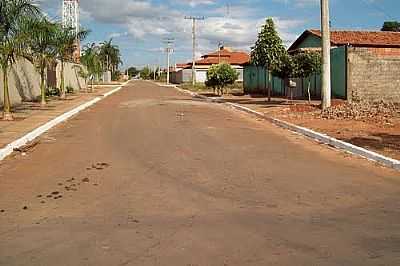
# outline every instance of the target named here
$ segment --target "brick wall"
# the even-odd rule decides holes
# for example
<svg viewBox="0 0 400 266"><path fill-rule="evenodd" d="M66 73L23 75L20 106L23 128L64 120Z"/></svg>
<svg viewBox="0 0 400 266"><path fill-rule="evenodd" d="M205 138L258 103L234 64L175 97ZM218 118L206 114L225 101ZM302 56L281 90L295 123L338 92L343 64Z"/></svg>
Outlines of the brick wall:
<svg viewBox="0 0 400 266"><path fill-rule="evenodd" d="M378 57L393 58L400 58L400 48L368 48L368 52L369 50L370 52Z"/></svg>
<svg viewBox="0 0 400 266"><path fill-rule="evenodd" d="M380 101L381 100L393 102L400 102L400 49L390 48L358 48L352 47L348 49L348 67L347 80L348 98L350 101L354 100Z"/></svg>

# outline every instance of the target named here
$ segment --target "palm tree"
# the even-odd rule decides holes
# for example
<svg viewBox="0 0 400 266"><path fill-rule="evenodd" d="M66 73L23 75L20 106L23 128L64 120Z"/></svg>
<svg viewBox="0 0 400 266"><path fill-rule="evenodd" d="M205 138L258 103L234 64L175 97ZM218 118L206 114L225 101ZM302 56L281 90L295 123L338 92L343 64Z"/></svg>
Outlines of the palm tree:
<svg viewBox="0 0 400 266"><path fill-rule="evenodd" d="M112 76L118 68L122 63L120 51L118 46L113 44L111 39L108 41L106 41L100 44L100 50L99 55L101 59L103 66L104 71L111 71Z"/></svg>
<svg viewBox="0 0 400 266"><path fill-rule="evenodd" d="M25 24L30 18L37 16L41 13L31 0L0 0L0 65L3 75L4 94L3 105L3 120L14 120L11 111L11 104L9 95L8 72L11 67L15 62L17 55L21 55L26 48L24 41L23 35L21 35L21 25Z"/></svg>
<svg viewBox="0 0 400 266"><path fill-rule="evenodd" d="M41 106L46 105L46 85L45 80L47 67L51 62L55 60L57 54L57 50L55 48L55 42L56 24L51 22L45 18L39 18L41 19L36 19L26 24L23 30L28 37L27 42L29 47L29 51L25 56L35 65L40 75Z"/></svg>
<svg viewBox="0 0 400 266"><path fill-rule="evenodd" d="M77 42L78 40L81 41L88 35L89 31L87 30L81 30L77 34L73 28L64 28L61 24L57 24L55 30L54 42L54 46L57 57L61 63L61 68L60 75L61 79L60 88L60 98L63 99L66 97L65 90L64 67L65 61L70 60L72 55L76 48Z"/></svg>
<svg viewBox="0 0 400 266"><path fill-rule="evenodd" d="M91 84L91 91L93 88L93 80L95 76L98 78L102 71L102 66L99 54L100 49L99 48L95 43L90 43L92 44L87 44L83 49L83 54L81 57L81 62L86 68L87 72L88 75L84 75L86 71L82 71L82 77L83 75L87 76L90 76Z"/></svg>

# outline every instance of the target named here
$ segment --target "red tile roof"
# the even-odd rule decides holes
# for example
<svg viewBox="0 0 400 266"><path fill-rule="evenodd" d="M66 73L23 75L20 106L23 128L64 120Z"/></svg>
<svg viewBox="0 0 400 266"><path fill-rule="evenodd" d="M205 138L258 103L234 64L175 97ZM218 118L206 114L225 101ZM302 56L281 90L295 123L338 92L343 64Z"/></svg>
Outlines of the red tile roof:
<svg viewBox="0 0 400 266"><path fill-rule="evenodd" d="M400 32L374 31L347 31L331 31L331 43L338 46L343 45L348 45L362 47L400 47ZM292 45L289 49L290 50L296 49L297 45L303 41L307 36L311 34L316 36L321 37L321 31L312 29L313 30L306 30Z"/></svg>
<svg viewBox="0 0 400 266"><path fill-rule="evenodd" d="M202 59L196 61L196 65L211 65L225 62L226 63L233 65L244 65L250 62L250 56L248 53L239 51L233 51L226 49L222 49L224 50L214 52L206 55L202 56ZM191 66L191 63L188 63L189 67ZM185 64L180 64L183 65Z"/></svg>
<svg viewBox="0 0 400 266"><path fill-rule="evenodd" d="M176 64L176 67L179 68L185 68L190 66L190 64L186 63L182 63L184 64Z"/></svg>

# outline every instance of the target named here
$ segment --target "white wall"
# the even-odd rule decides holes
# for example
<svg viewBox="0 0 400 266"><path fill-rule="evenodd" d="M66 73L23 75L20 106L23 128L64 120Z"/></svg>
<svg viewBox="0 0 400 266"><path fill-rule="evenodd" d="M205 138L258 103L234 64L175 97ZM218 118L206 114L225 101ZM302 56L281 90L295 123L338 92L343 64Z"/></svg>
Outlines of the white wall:
<svg viewBox="0 0 400 266"><path fill-rule="evenodd" d="M207 69L196 69L196 82L203 83L207 80Z"/></svg>
<svg viewBox="0 0 400 266"><path fill-rule="evenodd" d="M67 62L69 63L64 63L64 73L65 87L71 87L75 90L73 91L78 91L86 88L86 84L84 79L79 76L79 73L81 65L75 64L76 63L71 63ZM61 79L60 77L61 63L58 63L57 66L56 70L57 80L57 85L58 89L60 87Z"/></svg>
<svg viewBox="0 0 400 266"><path fill-rule="evenodd" d="M25 59L19 59L12 67L9 71L8 75L9 85L10 100L12 104L17 104L23 101L30 101L36 99L40 94L40 76L33 65L29 61ZM0 104L2 105L4 101L4 93L3 74L0 70Z"/></svg>
<svg viewBox="0 0 400 266"><path fill-rule="evenodd" d="M40 76L34 66L26 59L18 59L16 63L13 65L8 74L9 80L9 88L10 98L12 105L18 104L24 101L32 101L40 96ZM69 63L65 63L65 85L72 87L76 92L80 89L87 88L84 79L79 77L78 72L77 64ZM3 75L0 70L0 105L4 104L3 103L4 92ZM60 81L59 75L60 64L57 64L57 83L59 87Z"/></svg>

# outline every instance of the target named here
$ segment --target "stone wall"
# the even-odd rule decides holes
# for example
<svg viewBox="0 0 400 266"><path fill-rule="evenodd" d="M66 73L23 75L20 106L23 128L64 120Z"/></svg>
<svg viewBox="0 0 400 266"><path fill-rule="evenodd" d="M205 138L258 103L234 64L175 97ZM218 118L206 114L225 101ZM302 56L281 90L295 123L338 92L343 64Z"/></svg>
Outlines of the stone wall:
<svg viewBox="0 0 400 266"><path fill-rule="evenodd" d="M10 99L13 106L24 101L34 101L40 94L40 76L33 65L28 60L22 59L18 59L9 72L9 85ZM86 88L85 80L79 77L79 65L71 63L65 63L65 85L72 87L76 91ZM3 75L0 70L0 104L2 106L4 94ZM57 66L57 83L59 88L60 80L59 75L60 63Z"/></svg>
<svg viewBox="0 0 400 266"><path fill-rule="evenodd" d="M348 68L347 79L348 99L351 101L361 100L372 101L377 101L400 102L400 48L362 48L348 47Z"/></svg>

